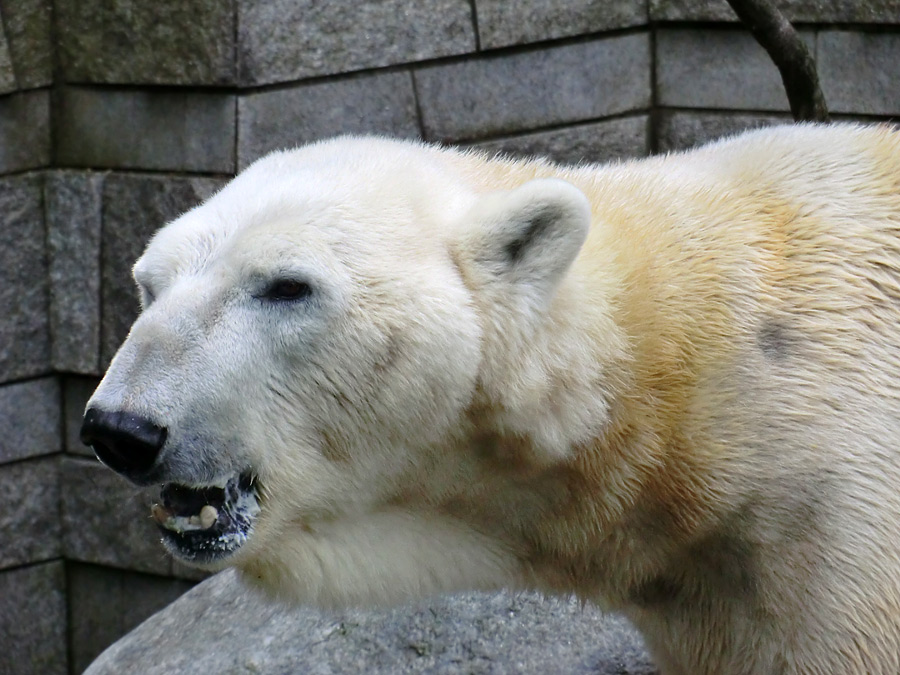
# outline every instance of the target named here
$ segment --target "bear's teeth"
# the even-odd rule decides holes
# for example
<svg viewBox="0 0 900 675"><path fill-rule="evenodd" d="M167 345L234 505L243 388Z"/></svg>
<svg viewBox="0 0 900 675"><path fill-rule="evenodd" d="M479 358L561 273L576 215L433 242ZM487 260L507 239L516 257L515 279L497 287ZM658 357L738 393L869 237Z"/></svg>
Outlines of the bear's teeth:
<svg viewBox="0 0 900 675"><path fill-rule="evenodd" d="M167 521L171 519L173 515L171 511L159 504L153 504L151 508L151 515L159 524L164 525Z"/></svg>
<svg viewBox="0 0 900 675"><path fill-rule="evenodd" d="M199 514L199 518L200 524L203 529L209 529L216 521L218 517L218 512L216 508L208 504L203 506Z"/></svg>

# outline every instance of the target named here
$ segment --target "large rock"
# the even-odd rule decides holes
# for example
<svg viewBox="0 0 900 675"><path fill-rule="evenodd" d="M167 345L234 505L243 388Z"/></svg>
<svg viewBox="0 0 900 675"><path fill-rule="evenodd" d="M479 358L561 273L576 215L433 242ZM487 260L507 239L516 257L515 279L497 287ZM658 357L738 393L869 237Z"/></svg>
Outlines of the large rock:
<svg viewBox="0 0 900 675"><path fill-rule="evenodd" d="M70 616L78 618L70 622L70 673L82 673L105 648L153 614L167 606L192 587L193 583L178 579L67 561L66 566L66 588ZM125 669L123 673L139 673Z"/></svg>
<svg viewBox="0 0 900 675"><path fill-rule="evenodd" d="M606 615L591 607L584 607L576 600L546 599L533 594L468 594L437 599L428 604L380 611L353 611L331 614L304 608L287 608L266 601L244 587L230 570L205 581L107 649L87 670L84 675L111 675L129 671L143 675L191 673L296 673L319 674L355 673L399 675L405 673L535 673L649 674L655 671L638 635L624 620Z"/></svg>

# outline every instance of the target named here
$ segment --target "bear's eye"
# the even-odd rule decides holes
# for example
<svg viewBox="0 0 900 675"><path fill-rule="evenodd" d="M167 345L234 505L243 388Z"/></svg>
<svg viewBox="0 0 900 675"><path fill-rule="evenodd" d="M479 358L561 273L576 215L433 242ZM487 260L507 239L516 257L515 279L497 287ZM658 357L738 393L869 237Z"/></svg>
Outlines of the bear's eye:
<svg viewBox="0 0 900 675"><path fill-rule="evenodd" d="M270 284L263 293L261 297L268 300L283 301L296 301L303 300L310 296L312 292L311 286L305 282L293 279L279 279Z"/></svg>
<svg viewBox="0 0 900 675"><path fill-rule="evenodd" d="M154 301L156 296L155 294L149 285L143 283L139 283L139 292L141 299L142 304L146 307L150 305Z"/></svg>

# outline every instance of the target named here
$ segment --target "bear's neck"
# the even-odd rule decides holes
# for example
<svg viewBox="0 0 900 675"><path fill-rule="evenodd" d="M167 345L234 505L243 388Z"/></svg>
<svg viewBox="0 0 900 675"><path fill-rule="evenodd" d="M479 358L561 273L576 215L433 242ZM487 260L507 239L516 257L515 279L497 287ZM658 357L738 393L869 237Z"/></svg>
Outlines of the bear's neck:
<svg viewBox="0 0 900 675"><path fill-rule="evenodd" d="M492 487L505 503L489 506L496 513L513 515L496 526L519 538L512 545L526 549L542 586L565 588L579 575L579 589L605 579L598 593L613 601L615 582L608 576L614 560L653 561L648 551L664 551L690 539L705 522L713 496L707 494L689 433L681 426L706 360L718 358L730 341L720 328L730 324L714 306L690 306L698 276L690 255L672 265L671 248L683 243L666 223L646 223L637 216L646 210L648 195L629 193L628 167L564 171L542 164L527 166L521 179L553 174L570 181L586 193L594 207L594 221L588 240L548 311L543 326L520 339L510 335L496 336L498 355L512 343L518 350L507 368L495 369L496 381L483 382L471 412L480 435L472 441L482 461L493 462L501 486ZM574 542L566 538L566 532L595 532L595 540ZM504 181L515 181L513 168L505 167Z"/></svg>

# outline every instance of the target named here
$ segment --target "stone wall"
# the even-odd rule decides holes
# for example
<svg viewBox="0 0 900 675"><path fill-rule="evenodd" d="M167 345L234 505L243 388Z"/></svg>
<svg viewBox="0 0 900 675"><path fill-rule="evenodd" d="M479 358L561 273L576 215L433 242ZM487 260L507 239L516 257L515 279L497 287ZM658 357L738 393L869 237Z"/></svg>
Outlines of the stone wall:
<svg viewBox="0 0 900 675"><path fill-rule="evenodd" d="M154 229L208 195L237 171L270 150L344 132L372 132L578 161L600 161L679 149L740 129L789 119L778 72L721 0L401 0L318 2L311 0L94 0L4 0L0 8L0 543L0 674L80 672L104 646L189 587L198 576L163 556L146 513L151 494L137 491L94 461L76 439L83 404L137 312L129 268ZM817 57L825 95L836 118L888 120L900 112L900 0L781 0Z"/></svg>

